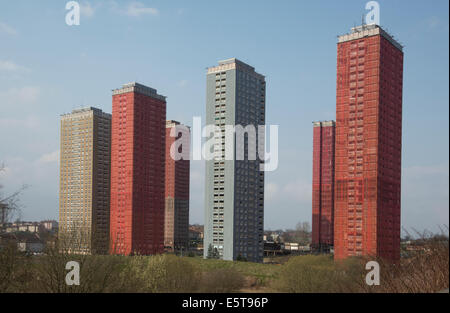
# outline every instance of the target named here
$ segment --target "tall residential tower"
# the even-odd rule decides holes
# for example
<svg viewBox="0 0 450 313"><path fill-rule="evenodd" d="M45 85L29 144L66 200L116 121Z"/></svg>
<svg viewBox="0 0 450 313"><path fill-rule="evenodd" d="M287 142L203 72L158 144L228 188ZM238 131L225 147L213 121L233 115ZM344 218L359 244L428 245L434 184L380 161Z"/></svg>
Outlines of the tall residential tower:
<svg viewBox="0 0 450 313"><path fill-rule="evenodd" d="M111 225L110 230L111 242L110 253L128 255L134 253L146 255L158 253L162 253L164 248L164 208L165 186L165 159L166 103L165 97L158 94L156 90L137 83L129 83L118 89L113 90L112 103L113 110L112 115L111 179Z"/></svg>
<svg viewBox="0 0 450 313"><path fill-rule="evenodd" d="M264 136L256 136L256 146L249 144L249 133L245 134L244 139L234 136L232 144L234 151L226 151L225 136L225 126L252 128L257 130L258 125L265 125L265 94L266 90L265 77L257 73L254 68L234 58L219 62L219 65L208 69L207 76L206 124L215 126L214 136L216 140L214 151L215 159L206 161L205 222L204 257L217 257L227 260L235 260L241 257L254 262L262 262L263 258L264 198L264 173L261 167L265 155L260 155L254 160L247 157L257 150L259 140L264 140ZM244 158L239 159L235 144L239 141L244 143L243 151ZM226 160L227 153L235 157L231 160Z"/></svg>
<svg viewBox="0 0 450 313"><path fill-rule="evenodd" d="M165 228L164 245L171 250L187 249L189 240L189 195L190 173L190 162L189 158L190 142L190 131L188 127L183 125L176 121L170 120L166 122L166 152L165 175Z"/></svg>
<svg viewBox="0 0 450 313"><path fill-rule="evenodd" d="M61 120L60 185L59 210L59 233L61 238L66 237L65 243L71 246L64 247L76 253L97 254L108 254L109 240L110 175L111 123L111 115L103 112L99 109L91 107L75 110L71 113L62 115Z"/></svg>
<svg viewBox="0 0 450 313"><path fill-rule="evenodd" d="M329 251L333 245L334 235L334 181L335 159L335 121L326 121L322 122L313 122L313 172L312 209L313 213L312 220L312 248L317 251Z"/></svg>
<svg viewBox="0 0 450 313"><path fill-rule="evenodd" d="M339 37L337 47L337 82L336 131L335 204L335 234L334 247L336 260L360 255L376 256L394 261L400 258L401 167L402 127L403 47L378 25L363 25L352 29L351 33Z"/></svg>

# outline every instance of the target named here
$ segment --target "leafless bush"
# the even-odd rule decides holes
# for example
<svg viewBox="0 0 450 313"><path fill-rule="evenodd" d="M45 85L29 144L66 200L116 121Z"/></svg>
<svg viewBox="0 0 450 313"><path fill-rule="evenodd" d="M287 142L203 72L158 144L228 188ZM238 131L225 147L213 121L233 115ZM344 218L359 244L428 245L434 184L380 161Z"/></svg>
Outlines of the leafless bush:
<svg viewBox="0 0 450 313"><path fill-rule="evenodd" d="M54 242L48 243L45 251L45 255L41 256L37 256L33 258L33 281L30 291L34 291L52 293L76 293L99 292L107 292L112 290L118 279L118 271L123 261L120 257L97 255L90 255L89 250L88 239L90 235L79 230L75 232L62 234ZM67 273L66 264L71 261L75 261L79 263L80 267L80 285L67 285L65 280Z"/></svg>
<svg viewBox="0 0 450 313"><path fill-rule="evenodd" d="M396 263L380 259L376 260L380 265L380 285L367 286L365 279L366 273L365 264L374 259L370 258L351 258L344 261L335 262L329 256L301 256L291 258L281 269L277 280L272 284L277 291L294 293L317 292L321 293L336 292L359 292L382 293L424 293L437 292L449 288L449 239L445 234L435 235L425 232L418 235L409 249L409 253Z"/></svg>
<svg viewBox="0 0 450 313"><path fill-rule="evenodd" d="M158 255L154 256L139 256L127 257L127 263L120 274L121 278L121 283L118 292L145 292L158 293L171 292L178 293L195 291L197 287L197 272L193 265L182 258L172 255Z"/></svg>
<svg viewBox="0 0 450 313"><path fill-rule="evenodd" d="M23 288L29 279L29 273L27 269L28 258L22 253L18 251L16 245L10 242L0 249L0 292L20 292Z"/></svg>
<svg viewBox="0 0 450 313"><path fill-rule="evenodd" d="M4 195L1 193L2 185L0 185L0 231L4 224L9 222L15 217L20 216L20 196L22 193L29 186L24 185L16 191L8 195ZM3 164L0 164L0 174L6 170Z"/></svg>
<svg viewBox="0 0 450 313"><path fill-rule="evenodd" d="M407 258L402 258L400 262L396 264L380 261L381 273L381 284L375 288L370 288L370 291L390 293L433 293L449 288L449 240L447 236L443 235L432 235L429 233L422 233L419 239L416 239L414 249ZM369 286L365 286L366 291Z"/></svg>
<svg viewBox="0 0 450 313"><path fill-rule="evenodd" d="M221 268L202 273L202 277L200 285L199 292L218 293L225 293L236 292L240 290L244 285L245 280L242 274L232 268Z"/></svg>
<svg viewBox="0 0 450 313"><path fill-rule="evenodd" d="M352 289L350 281L358 274L355 270L353 263L350 266L349 261L336 263L333 260L331 256L314 256L304 256L292 257L288 262L283 265L278 278L274 283L274 288L280 292L297 293L322 293L350 291Z"/></svg>

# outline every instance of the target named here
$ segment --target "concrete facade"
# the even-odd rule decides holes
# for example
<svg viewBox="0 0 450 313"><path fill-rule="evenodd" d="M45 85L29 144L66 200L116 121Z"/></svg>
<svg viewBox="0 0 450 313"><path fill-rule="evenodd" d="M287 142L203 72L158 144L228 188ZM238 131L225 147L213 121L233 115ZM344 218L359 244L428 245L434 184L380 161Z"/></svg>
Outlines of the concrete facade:
<svg viewBox="0 0 450 313"><path fill-rule="evenodd" d="M61 120L60 188L59 207L59 236L69 236L72 243L75 236L80 236L75 247L70 247L71 251L83 253L95 253L104 254L108 252L109 238L110 174L111 126L111 115L92 107L72 111L72 113L62 115Z"/></svg>
<svg viewBox="0 0 450 313"><path fill-rule="evenodd" d="M220 130L214 133L216 144L214 148L215 159L206 161L205 200L205 212L204 257L207 258L210 247L217 251L219 258L226 260L235 260L240 257L255 262L262 262L263 258L264 196L264 173L260 168L262 161L248 159L249 150L257 147L247 148L248 135L245 139L244 160L236 160L236 135L233 139L234 160L225 160L225 125L259 126L265 124L265 96L266 88L264 76L256 73L254 68L234 58L219 62L218 66L209 68L207 74L206 117L206 125L215 125ZM264 140L264 136L256 137L256 146L260 140Z"/></svg>

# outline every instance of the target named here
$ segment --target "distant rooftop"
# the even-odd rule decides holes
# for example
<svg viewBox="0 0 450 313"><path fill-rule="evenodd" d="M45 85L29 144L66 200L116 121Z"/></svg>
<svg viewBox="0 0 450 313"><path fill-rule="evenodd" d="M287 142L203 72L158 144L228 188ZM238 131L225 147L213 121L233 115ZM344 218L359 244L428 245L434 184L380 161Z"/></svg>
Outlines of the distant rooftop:
<svg viewBox="0 0 450 313"><path fill-rule="evenodd" d="M182 124L180 122L173 120L166 120L166 128L169 128L179 125L185 126L190 129L190 127Z"/></svg>
<svg viewBox="0 0 450 313"><path fill-rule="evenodd" d="M369 37L378 35L382 36L390 42L401 51L403 50L403 46L399 42L395 40L393 35L391 35L381 28L381 26L374 24L365 25L357 26L352 28L350 33L338 36L338 43L346 42L366 37Z"/></svg>
<svg viewBox="0 0 450 313"><path fill-rule="evenodd" d="M173 120L167 120L166 123L166 128L172 127L173 126L180 125L180 122Z"/></svg>
<svg viewBox="0 0 450 313"><path fill-rule="evenodd" d="M235 63L246 67L250 70L254 71L255 69L255 68L249 65L244 62L243 62L236 58L231 58L229 59L218 61L219 65L231 64Z"/></svg>
<svg viewBox="0 0 450 313"><path fill-rule="evenodd" d="M126 93L133 92L139 93L160 100L165 101L166 97L158 94L156 89L140 84L136 82L131 82L126 84L125 84L120 88L112 90L113 94L113 95L117 95Z"/></svg>
<svg viewBox="0 0 450 313"><path fill-rule="evenodd" d="M336 124L334 120L330 120L328 121L313 121L313 127L317 127L326 126L324 127L331 126L335 126L335 124Z"/></svg>
<svg viewBox="0 0 450 313"><path fill-rule="evenodd" d="M91 111L97 114L102 115L111 116L111 114L104 112L101 109L93 107L84 107L76 109L75 109L70 113L61 114L62 117L69 117L72 115L82 114L84 113L91 112Z"/></svg>
<svg viewBox="0 0 450 313"><path fill-rule="evenodd" d="M254 67L251 66L243 62L236 58L229 58L231 59L222 60L218 62L218 66L209 67L207 72L208 74L220 72L229 70L236 69L242 70L255 75L264 80L265 76L256 72Z"/></svg>

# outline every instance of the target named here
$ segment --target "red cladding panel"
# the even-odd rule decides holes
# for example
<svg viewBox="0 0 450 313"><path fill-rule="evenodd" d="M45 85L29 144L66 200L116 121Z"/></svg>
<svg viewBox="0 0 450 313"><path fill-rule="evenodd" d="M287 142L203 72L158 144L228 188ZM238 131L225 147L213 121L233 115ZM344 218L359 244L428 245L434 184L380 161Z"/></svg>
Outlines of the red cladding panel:
<svg viewBox="0 0 450 313"><path fill-rule="evenodd" d="M323 247L332 246L334 241L334 168L335 160L334 156L335 148L335 128L334 124L330 126L323 126L321 122L320 126L315 126L313 130L313 215L312 238L312 246L317 249Z"/></svg>
<svg viewBox="0 0 450 313"><path fill-rule="evenodd" d="M111 253L127 255L133 253L148 255L163 252L164 244L164 212L165 144L166 102L134 91L122 94L113 95L112 130L111 167L111 208L110 212L111 222L110 234L111 242Z"/></svg>
<svg viewBox="0 0 450 313"><path fill-rule="evenodd" d="M401 167L402 107L403 52L381 35L377 35L345 42L338 43L337 72L336 142L335 195L335 237L334 241L335 259L342 259L352 256L364 255L384 258L395 262L400 256L400 209Z"/></svg>

